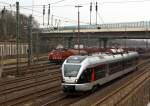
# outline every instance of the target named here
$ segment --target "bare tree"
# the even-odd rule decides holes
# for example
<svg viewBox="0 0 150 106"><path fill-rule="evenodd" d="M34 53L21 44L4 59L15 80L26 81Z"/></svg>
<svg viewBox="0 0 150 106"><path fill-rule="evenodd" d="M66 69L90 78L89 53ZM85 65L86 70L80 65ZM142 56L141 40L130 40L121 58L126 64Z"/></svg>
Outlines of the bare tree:
<svg viewBox="0 0 150 106"><path fill-rule="evenodd" d="M5 41L3 40L7 41L6 40L8 41L14 39L15 41L16 37L16 18L15 13L12 13L12 11L9 11L4 8L5 9L1 10L0 15L0 41ZM19 17L20 21L19 23L20 35L20 39L22 39L22 41L26 41L27 37L27 28L24 28L28 26L28 17L26 15L22 14L21 13ZM33 19L33 23L32 23L34 28L39 28L37 21Z"/></svg>

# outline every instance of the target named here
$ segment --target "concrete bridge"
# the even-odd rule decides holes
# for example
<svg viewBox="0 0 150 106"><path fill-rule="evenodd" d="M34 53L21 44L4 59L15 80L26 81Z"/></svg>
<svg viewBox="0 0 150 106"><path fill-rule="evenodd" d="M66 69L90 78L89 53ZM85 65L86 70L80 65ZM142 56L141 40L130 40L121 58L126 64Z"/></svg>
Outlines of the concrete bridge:
<svg viewBox="0 0 150 106"><path fill-rule="evenodd" d="M104 45L106 45L107 41L110 39L150 39L150 21L141 21L139 22L121 23L106 24L92 25L81 25L80 28L80 39L99 39L100 42L104 42L103 46ZM57 39L61 38L67 40L68 40L68 42L72 41L73 39L77 39L78 35L78 30L77 26L68 26L64 27L55 27L43 28L39 34L40 39L44 41L49 39Z"/></svg>
<svg viewBox="0 0 150 106"><path fill-rule="evenodd" d="M87 36L91 37L92 38L103 38L120 39L124 38L131 39L149 39L150 37L150 21L143 21L139 22L123 23L106 24L94 25L81 25L80 28L80 37L87 38ZM61 36L68 37L76 37L77 33L78 33L77 26L68 26L66 27L53 27L42 29L40 35L42 37L57 37L63 35Z"/></svg>

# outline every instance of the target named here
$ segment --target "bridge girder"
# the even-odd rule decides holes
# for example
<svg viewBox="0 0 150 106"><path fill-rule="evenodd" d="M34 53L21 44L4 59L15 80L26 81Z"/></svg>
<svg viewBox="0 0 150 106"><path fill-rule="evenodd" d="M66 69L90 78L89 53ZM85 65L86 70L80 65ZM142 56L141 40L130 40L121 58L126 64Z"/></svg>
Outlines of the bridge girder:
<svg viewBox="0 0 150 106"><path fill-rule="evenodd" d="M93 39L97 38L100 39L98 38L107 39L150 39L150 31L128 31L130 32L126 31L121 31L123 32L80 32L80 38L86 38L90 37L90 39L95 38ZM75 33L39 33L40 38L55 38L59 37L70 38L70 37L75 38L77 37L77 32L73 32Z"/></svg>

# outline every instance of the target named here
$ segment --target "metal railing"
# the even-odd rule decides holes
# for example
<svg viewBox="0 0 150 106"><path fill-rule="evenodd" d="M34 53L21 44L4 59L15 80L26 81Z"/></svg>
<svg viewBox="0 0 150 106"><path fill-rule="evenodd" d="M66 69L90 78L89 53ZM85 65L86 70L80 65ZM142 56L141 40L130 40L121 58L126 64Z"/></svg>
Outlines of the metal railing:
<svg viewBox="0 0 150 106"><path fill-rule="evenodd" d="M106 28L110 29L115 28L149 28L150 26L150 21L142 21L138 22L134 22L124 23L120 23L106 24L100 24L99 27L103 28L101 29L106 29Z"/></svg>
<svg viewBox="0 0 150 106"><path fill-rule="evenodd" d="M111 23L105 24L91 25L80 25L80 29L82 30L83 29L117 29L126 28L124 29L131 28L146 28L144 29L150 28L150 21L141 21L137 22L133 22L119 23ZM61 31L70 30L74 31L72 30L77 30L77 26L64 26L62 27L53 27L41 28L41 32L45 33L48 32L54 32L59 31L57 32Z"/></svg>

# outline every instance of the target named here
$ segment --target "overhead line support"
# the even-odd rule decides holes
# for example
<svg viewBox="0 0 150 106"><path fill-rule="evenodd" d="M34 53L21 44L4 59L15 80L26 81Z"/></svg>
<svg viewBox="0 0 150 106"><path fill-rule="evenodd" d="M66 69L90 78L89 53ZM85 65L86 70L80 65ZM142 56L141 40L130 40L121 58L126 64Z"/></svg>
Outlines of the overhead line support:
<svg viewBox="0 0 150 106"><path fill-rule="evenodd" d="M80 15L79 8L81 7L83 7L79 5L74 7L78 8L78 38L77 36L78 40L78 50L80 55Z"/></svg>
<svg viewBox="0 0 150 106"><path fill-rule="evenodd" d="M19 75L19 41L20 37L19 32L19 2L16 2L16 23L17 21L16 28L16 43L17 55L16 53L17 56L16 63L17 61L16 66L17 70L15 71L17 71L17 75Z"/></svg>

